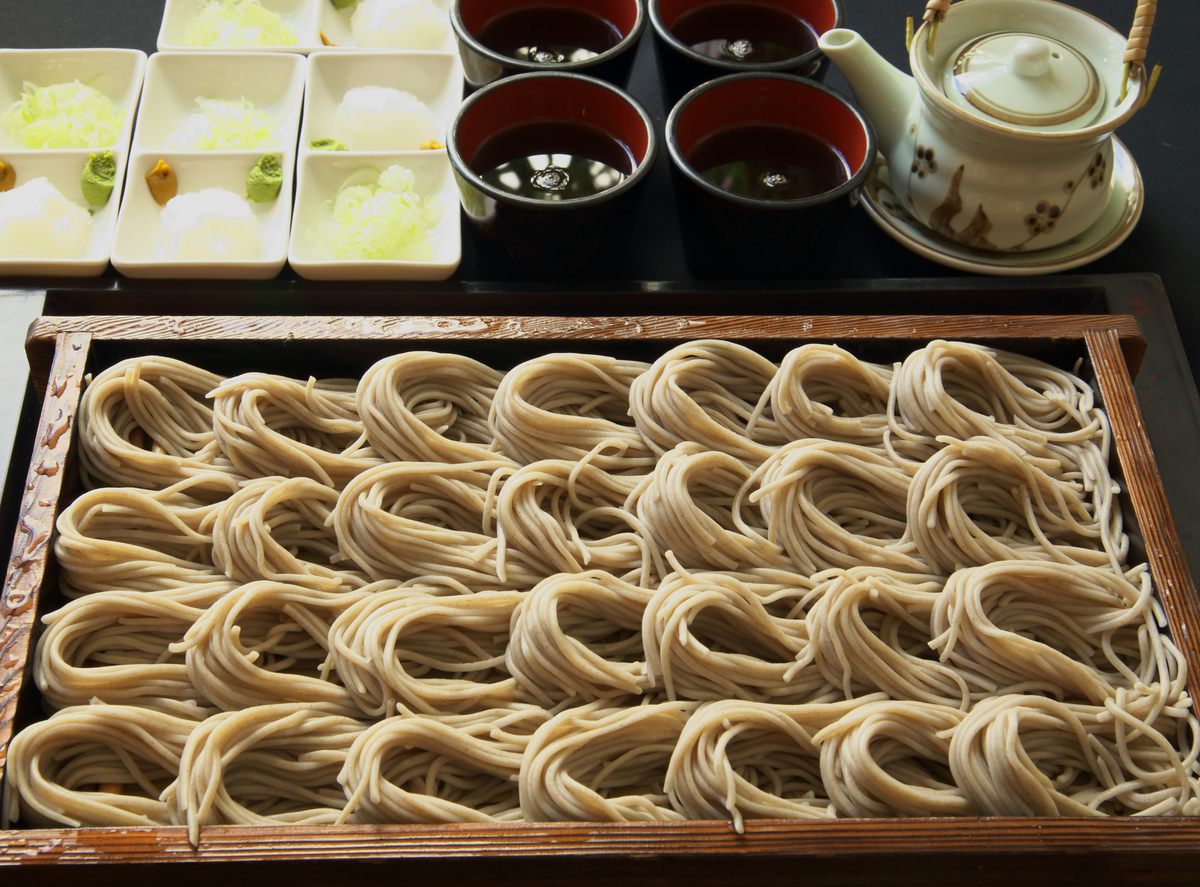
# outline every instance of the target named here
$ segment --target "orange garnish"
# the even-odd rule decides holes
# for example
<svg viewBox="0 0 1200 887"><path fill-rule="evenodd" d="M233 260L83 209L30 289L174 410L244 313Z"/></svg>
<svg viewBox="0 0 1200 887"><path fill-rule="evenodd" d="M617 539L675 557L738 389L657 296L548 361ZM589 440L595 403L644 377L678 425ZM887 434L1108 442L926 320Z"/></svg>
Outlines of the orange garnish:
<svg viewBox="0 0 1200 887"><path fill-rule="evenodd" d="M154 169L145 176L145 180L154 199L160 206L165 206L167 202L178 194L178 184L176 176L172 169L161 158Z"/></svg>

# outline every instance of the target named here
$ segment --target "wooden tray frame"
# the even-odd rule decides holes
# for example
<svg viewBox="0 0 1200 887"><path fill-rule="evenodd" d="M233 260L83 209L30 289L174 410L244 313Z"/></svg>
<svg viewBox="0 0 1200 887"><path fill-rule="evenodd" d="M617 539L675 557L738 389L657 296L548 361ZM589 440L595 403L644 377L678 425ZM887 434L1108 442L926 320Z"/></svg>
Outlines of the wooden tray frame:
<svg viewBox="0 0 1200 887"><path fill-rule="evenodd" d="M1036 819L1014 818L915 820L750 821L740 836L725 822L302 827L204 827L199 849L189 846L185 829L31 829L0 832L0 863L59 863L54 869L39 868L39 883L69 883L73 863L103 863L147 884L152 871L144 863L213 863L236 881L261 880L266 862L272 877L351 876L363 884L394 883L396 875L436 877L440 883L513 883L568 878L576 883L659 883L679 877L702 884L800 875L844 882L883 875L891 883L926 881L925 865L937 863L939 875L1012 873L1037 882L1094 874L1107 880L1195 883L1200 863L1200 819L1161 818L1139 819ZM48 571L52 530L69 465L73 427L92 346L112 344L146 353L169 350L172 342L224 344L286 341L351 343L369 340L425 349L456 341L645 339L671 344L696 338L842 342L885 340L917 346L933 338L979 341L1017 350L1036 344L1072 342L1086 347L1100 396L1113 424L1116 455L1153 576L1168 615L1172 634L1193 674L1200 674L1200 606L1171 517L1131 383L1146 349L1133 317L1104 315L1016 316L865 316L761 317L708 315L599 318L555 317L124 317L90 316L42 318L32 326L26 344L35 386L44 400L0 606L0 779L23 683L41 585ZM172 868L171 879L189 882L214 874L209 864ZM363 866L387 860L393 867Z"/></svg>

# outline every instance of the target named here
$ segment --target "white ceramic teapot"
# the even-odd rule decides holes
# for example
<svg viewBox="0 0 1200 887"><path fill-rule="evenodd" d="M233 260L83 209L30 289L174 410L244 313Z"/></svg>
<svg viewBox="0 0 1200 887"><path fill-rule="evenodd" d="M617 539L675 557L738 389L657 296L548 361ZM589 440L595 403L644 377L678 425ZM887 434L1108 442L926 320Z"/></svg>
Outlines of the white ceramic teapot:
<svg viewBox="0 0 1200 887"><path fill-rule="evenodd" d="M1135 65L1125 96L1121 98L1127 38L1092 16L1051 0L960 0L937 27L931 49L929 21L917 33L910 46L911 77L892 67L854 31L836 28L820 37L820 46L847 78L861 107L873 125L888 166L892 189L921 224L959 243L986 250L1034 250L1058 245L1085 231L1103 213L1112 193L1113 152L1112 133L1141 107L1148 83L1143 67Z"/></svg>

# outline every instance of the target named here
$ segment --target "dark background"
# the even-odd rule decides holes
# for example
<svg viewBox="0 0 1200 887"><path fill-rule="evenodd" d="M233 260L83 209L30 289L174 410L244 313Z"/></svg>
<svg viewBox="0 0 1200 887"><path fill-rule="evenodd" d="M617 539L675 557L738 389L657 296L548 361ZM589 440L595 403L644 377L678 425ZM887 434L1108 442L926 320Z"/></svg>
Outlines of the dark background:
<svg viewBox="0 0 1200 887"><path fill-rule="evenodd" d="M1196 38L1200 32L1200 7L1192 0L1161 3L1149 50L1149 64L1161 61L1165 69L1152 101L1118 132L1139 165L1146 187L1145 211L1137 228L1121 248L1074 273L1156 272L1163 280L1194 377L1200 372L1200 317L1196 281L1200 274L1196 244L1200 241L1200 177L1196 156L1200 123L1196 111L1200 74L1195 57ZM154 51L163 8L162 0L39 0L29 3L0 0L0 41L9 48L113 46ZM632 226L632 246L602 274L608 280L690 280L690 276L682 260L665 155L660 156L642 206ZM854 212L849 226L827 265L811 277L824 279L861 279L969 276L912 254L880 231L861 208ZM847 26L858 30L893 63L906 65L904 34L906 15L921 16L924 0L844 0ZM657 84L653 42L648 26L639 49L628 91L645 104L661 128L667 114ZM1127 33L1136 7L1136 0L1074 0L1073 4ZM504 270L480 265L468 238L464 237L464 260L454 279L469 281L501 280L513 276ZM834 69L826 81L849 95L846 83ZM964 314L983 310L979 305L962 304Z"/></svg>

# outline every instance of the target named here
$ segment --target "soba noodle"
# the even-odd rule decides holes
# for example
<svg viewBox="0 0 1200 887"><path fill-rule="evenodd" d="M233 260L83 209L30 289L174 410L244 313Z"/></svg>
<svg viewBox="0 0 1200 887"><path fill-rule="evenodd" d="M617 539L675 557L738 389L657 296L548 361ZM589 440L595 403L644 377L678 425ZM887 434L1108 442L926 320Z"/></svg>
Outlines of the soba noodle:
<svg viewBox="0 0 1200 887"><path fill-rule="evenodd" d="M249 374L228 380L170 358L134 358L102 371L85 391L78 424L85 493L60 513L55 544L63 591L75 600L48 616L32 662L44 704L59 710L12 740L1 815L28 825L185 826L194 845L206 824L683 820L828 818L833 816L1200 815L1200 730L1187 689L1187 670L1144 566L1132 566L1109 465L1111 429L1082 379L1029 358L962 343L933 342L889 368L830 345L802 344L776 364L739 343L700 340L673 347L652 364L580 353L537 356L504 373L461 355L412 351L377 362L358 383Z"/></svg>

